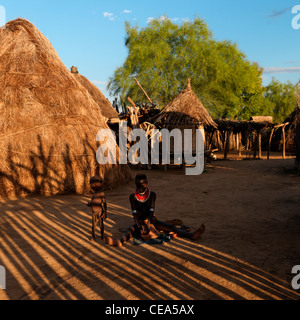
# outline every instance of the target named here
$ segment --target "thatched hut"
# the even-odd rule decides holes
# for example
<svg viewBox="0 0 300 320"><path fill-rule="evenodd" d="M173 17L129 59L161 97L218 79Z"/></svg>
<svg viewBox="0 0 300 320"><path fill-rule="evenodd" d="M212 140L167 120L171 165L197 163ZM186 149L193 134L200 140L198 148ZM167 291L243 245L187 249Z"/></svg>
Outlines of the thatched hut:
<svg viewBox="0 0 300 320"><path fill-rule="evenodd" d="M24 195L34 193L46 195L69 192L82 193L89 190L88 182L91 175L100 174L104 179L106 186L111 187L117 184L126 182L130 177L130 172L127 166L113 165L99 166L95 156L97 148L96 136L99 129L108 128L97 104L85 88L75 79L62 62L50 43L34 25L23 19L17 19L6 24L4 29L0 29L0 151L0 196L4 197Z"/></svg>
<svg viewBox="0 0 300 320"><path fill-rule="evenodd" d="M285 119L283 124L277 127L275 133L274 131L274 136L272 140L272 150L275 151L281 151L284 149L288 152L295 154L296 154L296 139L295 141L298 115L300 114L300 108L298 105L291 114ZM283 133L281 129L281 128L284 124L284 135Z"/></svg>
<svg viewBox="0 0 300 320"><path fill-rule="evenodd" d="M289 115L285 121L285 123L289 123L286 127L286 148L294 154L296 155L296 159L298 167L298 175L300 175L300 106L297 106L293 112ZM282 144L282 140L280 143Z"/></svg>
<svg viewBox="0 0 300 320"><path fill-rule="evenodd" d="M194 130L199 129L203 129L207 132L212 132L217 129L217 124L213 120L201 102L193 91L191 87L191 82L189 78L186 88L171 102L165 106L158 116L155 122L155 126L166 128L170 130L177 128L182 131L185 129L190 129ZM193 151L195 151L196 142L195 137L197 135L193 134ZM173 147L171 141L171 150Z"/></svg>
<svg viewBox="0 0 300 320"><path fill-rule="evenodd" d="M207 130L217 129L217 126L201 102L193 91L192 91L190 78L186 88L171 102L164 107L157 119L156 123L162 122L165 127L192 127L203 128Z"/></svg>
<svg viewBox="0 0 300 320"><path fill-rule="evenodd" d="M92 83L85 77L78 73L78 70L77 73L72 72L72 74L76 79L89 93L94 100L98 105L101 111L103 116L108 120L114 118L118 118L119 114L118 113L113 107L109 101L105 97L101 91Z"/></svg>

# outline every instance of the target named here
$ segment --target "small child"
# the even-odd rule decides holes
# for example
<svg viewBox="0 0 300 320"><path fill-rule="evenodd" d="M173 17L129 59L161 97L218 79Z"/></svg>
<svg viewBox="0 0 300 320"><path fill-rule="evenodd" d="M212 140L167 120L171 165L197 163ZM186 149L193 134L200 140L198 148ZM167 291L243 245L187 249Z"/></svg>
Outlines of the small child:
<svg viewBox="0 0 300 320"><path fill-rule="evenodd" d="M104 223L103 223L107 218L107 205L105 195L103 191L103 179L99 176L95 176L90 179L90 185L94 193L91 199L91 202L88 203L88 206L91 207L92 213L92 241L95 241L96 235L96 231L97 221L99 224L101 235L102 240L104 240Z"/></svg>

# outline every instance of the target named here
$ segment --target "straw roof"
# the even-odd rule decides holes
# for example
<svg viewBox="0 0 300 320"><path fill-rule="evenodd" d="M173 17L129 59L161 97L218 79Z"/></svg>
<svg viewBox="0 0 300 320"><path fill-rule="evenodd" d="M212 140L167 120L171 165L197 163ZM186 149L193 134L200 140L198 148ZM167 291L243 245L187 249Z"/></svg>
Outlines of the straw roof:
<svg viewBox="0 0 300 320"><path fill-rule="evenodd" d="M79 81L82 86L84 86L95 101L99 106L102 113L105 118L109 119L114 118L118 118L119 114L118 113L113 107L110 102L106 99L102 92L92 83L85 77L78 73L72 73L73 76Z"/></svg>
<svg viewBox="0 0 300 320"><path fill-rule="evenodd" d="M167 104L161 112L159 116L156 121L156 123L162 120L165 126L169 126L200 125L204 125L204 127L208 127L217 128L217 126L201 102L193 91L192 91L190 78L186 87L171 103Z"/></svg>
<svg viewBox="0 0 300 320"><path fill-rule="evenodd" d="M284 124L288 123L285 128L286 136L286 151L289 152L296 152L296 134L297 128L300 124L300 108L298 105L291 114L285 119ZM281 151L283 147L283 141L282 130L283 129L279 128L275 131L274 136L272 142L272 150L279 151Z"/></svg>
<svg viewBox="0 0 300 320"><path fill-rule="evenodd" d="M284 123L289 123L286 128L287 135L286 140L287 146L288 144L287 150L289 146L293 146L291 147L294 151L296 148L296 136L297 126L300 126L300 108L298 105L291 114L285 119Z"/></svg>
<svg viewBox="0 0 300 320"><path fill-rule="evenodd" d="M24 195L32 193L37 193L45 195L69 192L83 193L89 190L89 178L97 173L103 177L106 186L111 187L117 184L127 182L130 177L130 171L127 166L115 165L98 166L95 155L98 147L96 140L96 136L99 129L108 128L97 104L85 88L75 79L62 62L48 40L29 21L22 19L17 19L6 24L4 29L0 29L0 169L0 196L4 197Z"/></svg>

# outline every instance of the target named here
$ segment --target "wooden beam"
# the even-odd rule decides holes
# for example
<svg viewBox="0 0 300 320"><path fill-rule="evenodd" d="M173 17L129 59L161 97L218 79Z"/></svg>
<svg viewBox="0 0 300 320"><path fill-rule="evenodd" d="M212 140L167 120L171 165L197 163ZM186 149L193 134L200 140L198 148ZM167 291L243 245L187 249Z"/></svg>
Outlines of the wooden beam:
<svg viewBox="0 0 300 320"><path fill-rule="evenodd" d="M242 134L240 131L237 135L238 143L238 156L241 157L242 155L242 145L241 140L242 142Z"/></svg>
<svg viewBox="0 0 300 320"><path fill-rule="evenodd" d="M257 156L258 143L258 140L257 131L255 131L254 133L253 131L252 141L253 157L255 160Z"/></svg>
<svg viewBox="0 0 300 320"><path fill-rule="evenodd" d="M135 104L129 96L127 99L131 104L134 107L130 107L127 109L129 109L131 114L130 117L133 129L139 128L139 124L138 111L139 109Z"/></svg>
<svg viewBox="0 0 300 320"><path fill-rule="evenodd" d="M224 156L224 160L227 160L228 155L229 151L230 143L230 137L231 131L226 130L225 133L225 145Z"/></svg>
<svg viewBox="0 0 300 320"><path fill-rule="evenodd" d="M262 157L261 142L261 132L262 131L258 130L258 158L261 159Z"/></svg>
<svg viewBox="0 0 300 320"><path fill-rule="evenodd" d="M286 157L286 142L285 129L286 125L285 124L282 128L283 144L283 148L282 152L283 154L282 156L284 160Z"/></svg>
<svg viewBox="0 0 300 320"><path fill-rule="evenodd" d="M250 120L254 122L267 122L272 123L273 121L273 117L271 116L252 116Z"/></svg>
<svg viewBox="0 0 300 320"><path fill-rule="evenodd" d="M143 92L150 103L153 104L153 103L149 96L148 96L146 92L140 84L136 78L134 78L134 79L139 87Z"/></svg>
<svg viewBox="0 0 300 320"><path fill-rule="evenodd" d="M270 152L272 139L274 132L274 130L276 129L272 128L269 140L268 150L268 154L267 158L269 161L270 157Z"/></svg>
<svg viewBox="0 0 300 320"><path fill-rule="evenodd" d="M135 110L137 108L135 104L131 98L129 96L127 99L133 107Z"/></svg>
<svg viewBox="0 0 300 320"><path fill-rule="evenodd" d="M284 123L279 125L274 126L274 128L279 128L285 126L289 124L289 122Z"/></svg>

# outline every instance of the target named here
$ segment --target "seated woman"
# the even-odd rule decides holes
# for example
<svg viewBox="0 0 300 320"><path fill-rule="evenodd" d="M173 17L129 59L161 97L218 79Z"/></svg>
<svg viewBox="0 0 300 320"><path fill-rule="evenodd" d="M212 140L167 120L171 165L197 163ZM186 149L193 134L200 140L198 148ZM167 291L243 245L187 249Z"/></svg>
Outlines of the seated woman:
<svg viewBox="0 0 300 320"><path fill-rule="evenodd" d="M174 226L158 220L155 214L156 193L148 189L148 181L146 175L137 175L135 179L136 191L130 197L130 201L133 217L134 217L135 225L131 227L123 237L116 241L111 238L106 237L106 243L109 245L120 246L134 236L139 237L147 241L147 240L159 237L161 231L168 233L176 233L180 237L185 237L194 240L198 240L205 231L205 226L203 225L193 233L188 232L182 229L177 228Z"/></svg>
<svg viewBox="0 0 300 320"><path fill-rule="evenodd" d="M137 175L135 179L135 183L137 188L134 194L130 195L130 201L133 215L135 222L135 231L142 236L146 235L150 232L148 225L152 225L159 231L167 232L168 233L172 232L176 233L180 237L185 237L190 239L195 240L199 239L205 230L205 226L203 225L196 231L193 233L186 232L185 230L177 228L176 227L161 221L156 218L155 211L156 193L148 189L148 183L146 175Z"/></svg>

